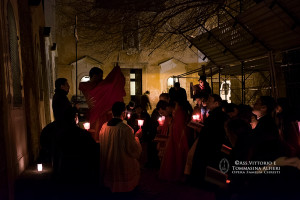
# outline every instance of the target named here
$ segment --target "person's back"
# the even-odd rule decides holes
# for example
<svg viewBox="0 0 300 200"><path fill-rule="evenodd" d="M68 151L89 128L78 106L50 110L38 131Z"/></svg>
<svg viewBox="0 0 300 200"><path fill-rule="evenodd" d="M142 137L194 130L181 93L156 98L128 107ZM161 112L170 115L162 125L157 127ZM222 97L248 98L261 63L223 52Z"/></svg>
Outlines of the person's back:
<svg viewBox="0 0 300 200"><path fill-rule="evenodd" d="M159 174L159 178L163 180L172 181L184 181L184 169L186 162L188 152L189 148L188 143L186 122L187 116L185 112L181 106L177 102L173 114L173 120L171 125L169 128L171 128L171 133L169 136L166 146L165 153L163 157ZM168 121L166 119L165 123ZM166 123L167 127L168 129L168 126Z"/></svg>
<svg viewBox="0 0 300 200"><path fill-rule="evenodd" d="M148 111L150 109L151 110L152 109L151 104L149 98L150 97L146 94L143 94L141 97L141 104L142 108L144 111Z"/></svg>
<svg viewBox="0 0 300 200"><path fill-rule="evenodd" d="M204 122L204 126L201 131L199 137L199 141L196 148L194 156L191 177L193 181L202 181L204 177L206 167L209 166L217 168L220 161L222 143L223 145L226 140L226 135L224 127L224 124L227 119L227 115L222 111L221 106L221 99L219 95L213 94L208 98L207 105L208 109L210 110L208 118Z"/></svg>
<svg viewBox="0 0 300 200"><path fill-rule="evenodd" d="M279 132L280 137L285 147L285 151L288 156L299 156L300 154L300 135L295 113L293 108L289 105L288 100L287 98L278 98L277 100L276 113L276 122Z"/></svg>
<svg viewBox="0 0 300 200"><path fill-rule="evenodd" d="M252 138L253 147L251 159L256 160L274 160L280 156L282 156L283 151L275 121L271 115L273 111L274 107L274 98L267 96L262 96L255 102L253 113L257 115L258 119L258 123L253 131Z"/></svg>
<svg viewBox="0 0 300 200"><path fill-rule="evenodd" d="M128 192L133 190L138 184L140 176L140 166L138 160L142 150L138 137L135 137L132 129L126 124L122 122L125 116L125 104L120 102L116 102L113 106L112 110L113 112L114 118L108 122L103 125L99 135L100 147L100 177L103 184L111 189L112 192ZM122 103L121 113L118 114ZM119 110L118 112L115 111L117 106Z"/></svg>
<svg viewBox="0 0 300 200"><path fill-rule="evenodd" d="M98 162L99 149L98 146L91 136L87 131L80 128L75 125L73 125L60 130L55 134L56 149L55 150L57 154L58 174L60 181L71 183L80 183L85 182L90 183L94 183L98 181L96 177L98 173L97 167L99 163Z"/></svg>
<svg viewBox="0 0 300 200"><path fill-rule="evenodd" d="M169 92L170 100L170 101L174 102L174 101L178 102L182 105L187 101L187 97L186 90L184 88L180 87L180 83L179 82L175 82L174 87L170 88Z"/></svg>

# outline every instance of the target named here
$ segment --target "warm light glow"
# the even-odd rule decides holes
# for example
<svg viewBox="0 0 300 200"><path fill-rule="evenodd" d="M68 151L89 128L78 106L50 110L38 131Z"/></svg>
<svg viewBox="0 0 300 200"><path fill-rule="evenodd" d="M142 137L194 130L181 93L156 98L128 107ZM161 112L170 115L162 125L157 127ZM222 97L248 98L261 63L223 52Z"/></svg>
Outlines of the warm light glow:
<svg viewBox="0 0 300 200"><path fill-rule="evenodd" d="M198 114L192 116L193 121L197 121L200 120L200 115Z"/></svg>
<svg viewBox="0 0 300 200"><path fill-rule="evenodd" d="M223 100L227 100L228 103L231 103L231 81L229 80L225 80L227 81L222 81L220 89L220 95Z"/></svg>
<svg viewBox="0 0 300 200"><path fill-rule="evenodd" d="M230 180L227 179L226 182L228 185L230 182Z"/></svg>
<svg viewBox="0 0 300 200"><path fill-rule="evenodd" d="M37 164L37 169L38 171L42 171L43 169L43 168L42 164Z"/></svg>
<svg viewBox="0 0 300 200"><path fill-rule="evenodd" d="M89 76L85 76L81 78L80 82L86 82L90 81L90 77Z"/></svg>
<svg viewBox="0 0 300 200"><path fill-rule="evenodd" d="M127 115L128 120L129 118L130 120L131 115L129 112Z"/></svg>
<svg viewBox="0 0 300 200"><path fill-rule="evenodd" d="M142 125L143 127L144 120L138 120L138 126L140 126L140 129Z"/></svg>
<svg viewBox="0 0 300 200"><path fill-rule="evenodd" d="M161 127L163 125L165 120L165 116L162 116L158 118L158 122Z"/></svg>
<svg viewBox="0 0 300 200"><path fill-rule="evenodd" d="M80 123L79 122L78 114L76 114L75 119L76 124Z"/></svg>
<svg viewBox="0 0 300 200"><path fill-rule="evenodd" d="M84 128L84 129L89 130L90 128L90 124L91 123L87 122L83 124Z"/></svg>
<svg viewBox="0 0 300 200"><path fill-rule="evenodd" d="M136 88L135 85L136 87L136 82L134 81L130 81L130 95L134 95L132 96L136 95Z"/></svg>

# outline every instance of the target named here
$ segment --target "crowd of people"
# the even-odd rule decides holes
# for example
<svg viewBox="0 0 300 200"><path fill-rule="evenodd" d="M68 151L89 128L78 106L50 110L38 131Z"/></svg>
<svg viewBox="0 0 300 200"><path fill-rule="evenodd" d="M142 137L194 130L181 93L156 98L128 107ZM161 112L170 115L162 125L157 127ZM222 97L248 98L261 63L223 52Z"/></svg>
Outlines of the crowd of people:
<svg viewBox="0 0 300 200"><path fill-rule="evenodd" d="M252 195L273 192L275 187L279 193L284 188L289 190L296 189L294 180L299 179L300 161L300 142L299 129L296 116L285 97L275 100L269 96L261 96L252 107L248 105L238 105L222 100L220 96L212 93L204 75L199 78L199 85L194 86L192 94L196 105L193 109L187 98L186 92L178 82L166 93L160 94L158 103L150 115L151 104L148 97L149 92L142 95L139 102L130 102L127 106L122 102L123 92L117 96L111 94L104 98L99 96L99 91L108 91L102 87L116 88L116 85L122 88L123 80L119 68L115 68L112 75L107 76L112 80L105 81L101 79L97 84L89 83L79 88L84 91L94 113L100 108L95 109L94 105L101 106L102 99L106 100L114 96L109 104L105 103L105 108L94 122L99 132L99 147L86 131L78 127L74 121L77 106L73 107L66 97L69 87L66 79L57 79L56 84L56 92L53 99L53 107L55 122L47 126L43 131L41 138L42 146L52 155L53 167L61 175L75 171L65 170L67 166L75 163L69 162L75 154L76 163L86 163L81 166L77 166L76 173L85 172L92 172L89 177L94 177L99 168L100 182L114 192L130 192L138 185L141 167L150 167L159 169L158 178L163 181L175 181L197 185L203 185L209 180L224 183L226 189L224 195L230 198L242 199ZM253 168L241 168L237 174L235 167L265 167L262 174L257 170L250 172ZM114 86L108 86L115 76L121 77ZM215 169L220 176L210 177L209 170ZM227 169L219 166L224 158L228 163ZM272 170L274 166L280 168L279 173L275 174ZM260 163L265 161L265 165L258 166L252 163ZM96 89L97 94L87 91ZM54 136L49 137L50 132L55 133ZM107 118L108 113L112 113L111 117ZM143 125L138 121L143 119ZM224 181L221 177L226 177ZM87 171L86 166L90 167Z"/></svg>

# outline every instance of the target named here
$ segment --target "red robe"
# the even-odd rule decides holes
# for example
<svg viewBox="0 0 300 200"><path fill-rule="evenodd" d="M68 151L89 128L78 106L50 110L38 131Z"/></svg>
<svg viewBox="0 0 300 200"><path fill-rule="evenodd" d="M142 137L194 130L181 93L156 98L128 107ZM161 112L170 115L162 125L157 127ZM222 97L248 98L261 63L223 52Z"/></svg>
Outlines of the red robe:
<svg viewBox="0 0 300 200"><path fill-rule="evenodd" d="M113 69L102 82L95 86L91 84L82 84L78 87L86 95L87 101L93 104L89 103L90 109L90 115L89 119L91 124L97 122L96 135L97 135L103 124L111 118L109 111L111 110L113 104L118 101L123 101L123 98L126 94L124 87L125 85L125 78L119 66L113 67Z"/></svg>
<svg viewBox="0 0 300 200"><path fill-rule="evenodd" d="M164 180L173 181L184 181L184 170L186 162L187 156L189 150L187 136L186 118L185 112L183 110L180 106L176 106L172 124L172 130L170 134L168 139L167 144L161 165L159 174L159 178Z"/></svg>

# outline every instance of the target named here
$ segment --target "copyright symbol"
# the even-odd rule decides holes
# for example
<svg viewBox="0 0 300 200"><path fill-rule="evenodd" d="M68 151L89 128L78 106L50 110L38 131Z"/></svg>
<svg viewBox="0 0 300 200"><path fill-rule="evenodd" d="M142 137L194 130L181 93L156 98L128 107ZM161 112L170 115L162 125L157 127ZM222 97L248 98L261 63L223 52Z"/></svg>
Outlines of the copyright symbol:
<svg viewBox="0 0 300 200"><path fill-rule="evenodd" d="M235 165L238 165L239 163L239 161L237 159L235 162Z"/></svg>

